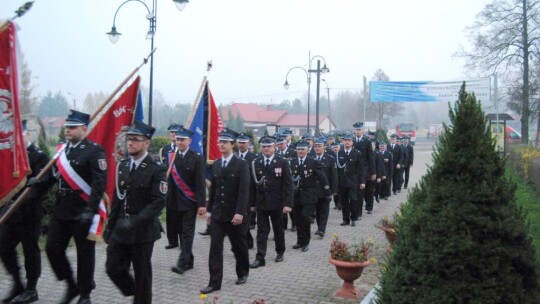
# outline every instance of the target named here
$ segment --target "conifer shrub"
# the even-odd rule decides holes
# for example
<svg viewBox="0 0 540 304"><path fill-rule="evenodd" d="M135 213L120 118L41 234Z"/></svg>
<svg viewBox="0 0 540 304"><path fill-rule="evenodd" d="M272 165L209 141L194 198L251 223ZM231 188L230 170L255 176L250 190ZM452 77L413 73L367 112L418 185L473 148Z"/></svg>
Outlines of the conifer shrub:
<svg viewBox="0 0 540 304"><path fill-rule="evenodd" d="M537 263L535 259L535 253L523 213L516 205L514 194L516 185L504 176L505 162L495 151L495 144L487 127L487 119L474 95L466 92L463 83L458 100L449 112L451 124L444 126L445 131L441 136L433 154L433 164L408 196L407 203L402 206L402 214L397 223L397 240L382 269L381 285L377 293L377 303L540 303Z"/></svg>

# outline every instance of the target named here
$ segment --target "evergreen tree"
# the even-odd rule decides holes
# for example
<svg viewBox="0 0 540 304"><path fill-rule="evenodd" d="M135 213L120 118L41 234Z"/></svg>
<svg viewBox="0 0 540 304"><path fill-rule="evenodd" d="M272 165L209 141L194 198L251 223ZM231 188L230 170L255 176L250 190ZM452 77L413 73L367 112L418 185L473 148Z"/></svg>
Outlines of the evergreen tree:
<svg viewBox="0 0 540 304"><path fill-rule="evenodd" d="M449 110L451 126L444 125L445 130L433 154L433 165L410 194L407 203L403 206L397 229L397 239L383 269L377 303L540 303L538 276L534 249L523 214L516 204L514 194L516 185L504 177L504 160L496 152L486 118L474 94L467 94L463 83L458 102Z"/></svg>

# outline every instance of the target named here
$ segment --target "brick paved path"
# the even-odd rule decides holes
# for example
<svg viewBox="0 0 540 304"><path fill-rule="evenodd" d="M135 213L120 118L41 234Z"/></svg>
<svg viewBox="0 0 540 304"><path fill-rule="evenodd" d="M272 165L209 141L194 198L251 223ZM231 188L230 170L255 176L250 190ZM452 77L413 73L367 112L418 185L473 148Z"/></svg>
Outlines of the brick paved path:
<svg viewBox="0 0 540 304"><path fill-rule="evenodd" d="M287 231L285 261L280 263L274 263L275 254L273 241L269 240L265 267L251 269L247 283L240 286L235 285L234 257L230 249L230 245L226 240L224 254L224 276L221 290L209 295L206 302L199 298L199 290L208 284L209 277L208 268L209 238L196 234L193 251L195 256L194 268L181 275L173 273L169 270L176 262L179 253L177 249L165 250L166 240L165 235L155 244L153 258L153 303L212 303L208 300L215 295L219 297L217 303L250 303L254 300L262 298L268 303L344 303L344 301L333 299L332 294L343 284L335 272L335 267L328 262L330 241L333 233L337 233L341 239L348 241L373 238L374 242L373 256L381 260L388 245L383 232L374 226L385 215L392 215L400 204L406 200L406 190L401 193L379 204L375 203L373 214L369 215L364 212L363 218L356 227L341 226L341 211L334 210L332 202L326 237L322 240L317 236L312 236L309 251L305 253L291 248L296 242L296 232ZM132 303L132 297L124 298L104 272L106 243L100 242L96 246L96 266L95 279L97 286L92 295L92 302L97 304ZM56 281L44 252L42 252L43 264L42 275L38 283L39 303L57 303L65 291L65 283ZM431 163L431 142L419 142L415 148L415 162L411 170L410 186L414 185L426 171L426 165ZM365 296L376 284L380 275L379 264L373 264L365 269L360 279L356 280L356 285ZM2 266L0 268L0 295L4 296L10 289L12 283ZM76 260L75 251L73 247L67 251L73 267ZM204 219L198 219L196 231L202 231L206 225ZM254 248L250 252L250 260L253 261L256 252ZM252 229L252 233L255 238L257 233ZM316 226L311 229L316 230Z"/></svg>

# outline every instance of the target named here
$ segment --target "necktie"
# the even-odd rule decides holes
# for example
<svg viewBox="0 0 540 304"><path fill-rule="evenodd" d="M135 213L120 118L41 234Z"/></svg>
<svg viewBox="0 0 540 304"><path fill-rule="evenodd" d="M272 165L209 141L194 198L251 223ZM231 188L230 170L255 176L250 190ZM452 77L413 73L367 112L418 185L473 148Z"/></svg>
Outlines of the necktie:
<svg viewBox="0 0 540 304"><path fill-rule="evenodd" d="M179 159L181 159L183 158L183 153L179 153L179 157L178 155Z"/></svg>
<svg viewBox="0 0 540 304"><path fill-rule="evenodd" d="M321 159L320 155L319 157L318 155L317 160L320 161Z"/></svg>
<svg viewBox="0 0 540 304"><path fill-rule="evenodd" d="M227 166L227 162L228 161L224 160L223 159L222 168L225 168Z"/></svg>
<svg viewBox="0 0 540 304"><path fill-rule="evenodd" d="M300 167L303 166L303 160L300 160Z"/></svg>
<svg viewBox="0 0 540 304"><path fill-rule="evenodd" d="M350 151L346 151L346 155L348 156Z"/></svg>
<svg viewBox="0 0 540 304"><path fill-rule="evenodd" d="M244 159L244 154L241 154L241 159Z"/></svg>
<svg viewBox="0 0 540 304"><path fill-rule="evenodd" d="M132 164L130 172L132 172L137 169L135 168L137 167L135 162L132 162Z"/></svg>
<svg viewBox="0 0 540 304"><path fill-rule="evenodd" d="M266 159L266 163L265 166L267 169L270 164L270 160L268 159Z"/></svg>

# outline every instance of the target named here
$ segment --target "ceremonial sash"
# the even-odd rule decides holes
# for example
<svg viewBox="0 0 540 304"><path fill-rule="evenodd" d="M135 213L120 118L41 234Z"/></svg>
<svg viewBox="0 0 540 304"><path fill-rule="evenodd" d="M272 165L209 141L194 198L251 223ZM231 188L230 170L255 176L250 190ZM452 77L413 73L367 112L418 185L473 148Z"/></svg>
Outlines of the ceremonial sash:
<svg viewBox="0 0 540 304"><path fill-rule="evenodd" d="M91 191L91 186L73 169L68 160L64 149L67 144L62 143L57 146L57 153L58 157L56 162L59 172L68 185L74 190L79 190L80 196L85 202L89 202ZM107 212L104 201L102 198L99 204L98 213L93 217L91 226L90 226L88 239L95 240L95 237L101 236L103 232L104 223L107 219Z"/></svg>
<svg viewBox="0 0 540 304"><path fill-rule="evenodd" d="M196 202L196 198L195 194L183 180L181 177L174 164L172 164L171 176L172 176L175 183L178 189L183 193L185 197L194 202ZM168 158L169 160L169 164L171 164L172 157L176 152L173 150L169 152Z"/></svg>

